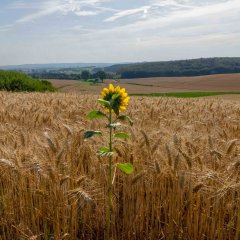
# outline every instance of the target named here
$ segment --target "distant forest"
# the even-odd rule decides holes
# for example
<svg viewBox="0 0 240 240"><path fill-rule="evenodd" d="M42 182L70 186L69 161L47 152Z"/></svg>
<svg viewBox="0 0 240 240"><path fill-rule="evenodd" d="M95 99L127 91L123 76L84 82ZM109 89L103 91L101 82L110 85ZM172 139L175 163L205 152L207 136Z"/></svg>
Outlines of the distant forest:
<svg viewBox="0 0 240 240"><path fill-rule="evenodd" d="M99 73L103 72L101 68L96 68L93 67L89 68L70 68L50 69L35 69L19 70L21 71L36 79L50 79L71 80L83 80L94 79L96 80L100 78L101 80L101 76L99 76ZM116 78L115 74L113 73L105 73L104 71L104 79L107 78ZM88 76L86 78L86 72Z"/></svg>
<svg viewBox="0 0 240 240"><path fill-rule="evenodd" d="M67 64L61 64L53 65L49 64L41 65L32 65L14 66L0 67L0 69L6 69L11 68L14 70L22 72L34 78L41 79L52 79L75 80L91 80L96 82L100 79L138 78L161 77L176 77L197 76L217 74L236 73L240 73L240 57L223 57L221 58L206 58L185 60L154 62L150 62L132 63L111 65L96 63L95 66L86 64L71 64L67 67L64 66ZM99 72L104 72L105 76L104 78L99 77Z"/></svg>
<svg viewBox="0 0 240 240"><path fill-rule="evenodd" d="M196 76L216 74L235 73L240 73L240 58L201 58L203 59L181 60L176 61L156 62L149 62L129 64L119 64L103 68L107 72L113 72L121 75L121 78L137 78L160 77L169 77L192 76Z"/></svg>

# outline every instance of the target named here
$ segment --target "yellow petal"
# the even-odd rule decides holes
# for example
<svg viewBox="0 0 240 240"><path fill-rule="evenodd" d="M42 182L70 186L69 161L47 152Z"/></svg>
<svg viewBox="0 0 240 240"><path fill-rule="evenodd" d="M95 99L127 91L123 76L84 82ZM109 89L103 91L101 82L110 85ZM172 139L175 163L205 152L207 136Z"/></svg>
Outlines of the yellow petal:
<svg viewBox="0 0 240 240"><path fill-rule="evenodd" d="M122 93L125 93L125 90L127 89L123 88L119 91Z"/></svg>
<svg viewBox="0 0 240 240"><path fill-rule="evenodd" d="M126 107L124 106L120 106L119 111L121 112L126 110Z"/></svg>
<svg viewBox="0 0 240 240"><path fill-rule="evenodd" d="M115 92L120 92L121 88L120 90L120 86L118 86L115 88Z"/></svg>
<svg viewBox="0 0 240 240"><path fill-rule="evenodd" d="M127 93L123 93L121 94L123 98L129 97L128 96L128 94Z"/></svg>
<svg viewBox="0 0 240 240"><path fill-rule="evenodd" d="M114 92L115 89L113 85L111 84L109 84L109 91Z"/></svg>
<svg viewBox="0 0 240 240"><path fill-rule="evenodd" d="M123 100L127 100L125 101L129 102L130 98L131 97L127 97Z"/></svg>

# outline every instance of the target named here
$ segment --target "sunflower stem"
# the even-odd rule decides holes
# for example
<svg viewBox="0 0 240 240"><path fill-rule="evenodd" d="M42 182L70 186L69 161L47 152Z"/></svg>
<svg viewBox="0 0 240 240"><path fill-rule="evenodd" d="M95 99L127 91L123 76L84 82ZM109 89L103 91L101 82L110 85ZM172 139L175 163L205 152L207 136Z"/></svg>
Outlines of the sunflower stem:
<svg viewBox="0 0 240 240"><path fill-rule="evenodd" d="M108 199L106 217L106 231L105 240L110 240L111 231L112 205L112 156L109 156L108 171L108 178L107 191ZM112 139L113 137L112 128L109 128L109 149L111 153L112 151ZM112 124L112 109L110 106L109 113L109 124Z"/></svg>

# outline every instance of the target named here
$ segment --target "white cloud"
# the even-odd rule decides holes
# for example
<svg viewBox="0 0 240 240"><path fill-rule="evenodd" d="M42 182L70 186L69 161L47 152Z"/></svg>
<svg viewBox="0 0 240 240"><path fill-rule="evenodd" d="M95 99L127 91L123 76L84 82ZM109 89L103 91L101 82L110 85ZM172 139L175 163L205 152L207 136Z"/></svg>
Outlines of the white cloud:
<svg viewBox="0 0 240 240"><path fill-rule="evenodd" d="M75 40L83 42L88 41L88 44L95 44L97 41L101 43L105 46L110 46L114 42L118 42L117 48L123 45L129 45L128 51L132 52L130 46L136 45L140 48L145 49L161 48L162 43L168 50L168 43L173 46L175 44L180 47L179 43L186 47L191 42L196 42L202 46L216 42L226 41L228 45L232 40L236 45L239 40L240 26L236 22L240 21L240 2L235 0L208 5L198 6L187 8L178 8L163 15L160 14L160 11L151 15L151 9L148 7L149 15L147 19L143 20L116 26L108 29L92 29L92 31L80 32L80 35L76 36L74 32L72 36L73 45ZM109 40L108 44L105 39L107 35ZM67 39L71 41L71 36Z"/></svg>
<svg viewBox="0 0 240 240"><path fill-rule="evenodd" d="M74 15L81 16L93 16L99 14L99 11L86 11L82 10L84 11L77 11L73 12L76 14Z"/></svg>
<svg viewBox="0 0 240 240"><path fill-rule="evenodd" d="M134 15L140 13L147 14L148 12L148 8L149 10L150 6L145 6L138 8L134 9L130 9L122 11L116 13L112 16L104 20L106 22L112 22L120 18L126 17L132 15Z"/></svg>
<svg viewBox="0 0 240 240"><path fill-rule="evenodd" d="M195 6L194 8L177 10L168 12L164 15L161 14L161 8L156 15L156 12L152 17L149 12L150 17L144 21L136 21L132 23L129 23L123 26L117 27L112 30L117 31L125 30L126 32L133 31L154 30L170 24L178 24L179 22L183 22L183 24L188 24L192 20L202 20L206 21L207 18L211 18L220 19L226 16L233 14L237 12L240 16L240 0L232 0L226 2L208 5L200 6Z"/></svg>
<svg viewBox="0 0 240 240"><path fill-rule="evenodd" d="M35 2L28 4L24 3L23 1L19 1L13 4L9 5L9 8L16 9L23 8L28 9L26 8L38 9L38 11L34 12L16 20L16 23L25 23L32 22L42 17L58 13L65 15L70 14L68 13L73 13L77 16L93 16L98 14L104 11L106 11L107 10L103 8L101 9L98 4L109 1L110 0L52 0L50 1ZM99 9L97 10L87 10L83 9L86 7L90 7L94 9ZM111 9L107 9L108 11Z"/></svg>
<svg viewBox="0 0 240 240"><path fill-rule="evenodd" d="M187 2L185 4L177 2L178 1L172 0L153 0L152 3L153 6L163 7L170 6L180 7L183 8L181 7L186 8L191 8L194 7L190 5L188 1L188 5Z"/></svg>
<svg viewBox="0 0 240 240"><path fill-rule="evenodd" d="M48 8L45 9L32 14L27 15L17 20L16 23L23 23L32 22L32 21L45 16L50 15L57 12L61 11L61 7L59 6L54 7L50 8L46 9Z"/></svg>
<svg viewBox="0 0 240 240"><path fill-rule="evenodd" d="M10 30L14 25L12 24L7 24L9 25L0 26L0 32L6 32Z"/></svg>
<svg viewBox="0 0 240 240"><path fill-rule="evenodd" d="M21 13L29 13L9 24L4 18L7 25L0 27L0 55L5 56L11 61L17 57L17 53L22 56L21 52L28 52L24 62L55 61L122 61L175 59L192 57L217 56L235 56L240 55L240 0L140 0L133 1L124 0L33 0L27 4L23 0L11 5L10 13L18 12L17 17ZM54 14L64 24L59 24L55 21L51 21L51 29L46 26L42 27L40 19ZM38 21L37 25L24 27L22 25ZM11 27L13 30L5 34ZM4 56L1 61L7 61ZM92 16L90 22L87 17Z"/></svg>

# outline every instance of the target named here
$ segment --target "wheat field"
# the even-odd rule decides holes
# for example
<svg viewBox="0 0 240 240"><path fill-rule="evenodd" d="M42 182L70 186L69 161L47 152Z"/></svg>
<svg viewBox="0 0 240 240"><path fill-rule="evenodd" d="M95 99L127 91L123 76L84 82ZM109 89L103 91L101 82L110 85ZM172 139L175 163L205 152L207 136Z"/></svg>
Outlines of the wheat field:
<svg viewBox="0 0 240 240"><path fill-rule="evenodd" d="M133 97L130 101L128 113L134 121L133 127L124 124L121 128L131 134L131 138L117 143L116 152L118 162L131 162L135 168L134 174L129 177L117 171L114 192L112 227L113 240L197 239L240 239L240 103L210 98L189 99ZM103 239L105 217L106 167L107 160L96 155L97 148L107 141L105 136L96 137L84 142L83 135L84 130L105 129L103 120L89 121L84 115L93 108L97 109L97 95L85 95L65 93L12 93L0 92L0 240L44 239L71 240L80 239L84 240Z"/></svg>
<svg viewBox="0 0 240 240"><path fill-rule="evenodd" d="M144 78L124 79L120 79L118 84L122 87L126 88L128 92L133 94L140 93L156 93L179 92L207 92L211 91L216 92L240 92L240 74L218 74L214 75L199 76L189 77L166 77ZM83 92L90 93L94 92L97 94L104 87L105 87L107 82L112 82L112 80L105 80L105 83L100 83L92 86L84 83L78 80L50 80L51 83L62 92L76 92L80 93Z"/></svg>

